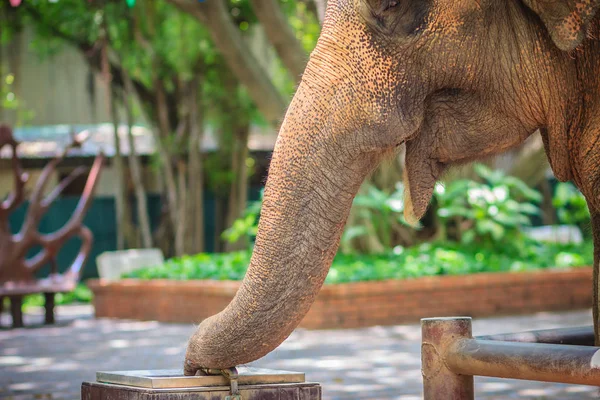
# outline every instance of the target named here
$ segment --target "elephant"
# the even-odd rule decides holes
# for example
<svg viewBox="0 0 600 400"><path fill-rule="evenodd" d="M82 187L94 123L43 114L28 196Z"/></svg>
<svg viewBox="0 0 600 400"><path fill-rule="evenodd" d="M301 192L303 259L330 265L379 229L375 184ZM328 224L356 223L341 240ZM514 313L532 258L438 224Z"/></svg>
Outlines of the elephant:
<svg viewBox="0 0 600 400"><path fill-rule="evenodd" d="M495 155L518 145L535 132L540 131L550 165L558 180L574 182L586 198L591 213L595 245L594 282L594 324L598 336L598 268L600 242L600 17L596 15L600 0L329 0L320 36L281 125L271 161L256 241L248 271L235 297L222 312L203 321L189 340L183 370L188 376L204 368L222 369L253 361L271 352L289 336L309 309L323 283L336 252L352 201L364 179L379 163L405 145L405 219L415 222L425 214L436 182L448 167Z"/></svg>

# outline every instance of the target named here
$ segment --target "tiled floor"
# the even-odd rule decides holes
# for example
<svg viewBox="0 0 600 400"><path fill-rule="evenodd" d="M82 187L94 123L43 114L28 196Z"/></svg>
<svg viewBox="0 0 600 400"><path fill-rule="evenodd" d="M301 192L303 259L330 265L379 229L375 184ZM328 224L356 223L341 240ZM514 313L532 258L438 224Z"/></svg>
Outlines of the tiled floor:
<svg viewBox="0 0 600 400"><path fill-rule="evenodd" d="M187 339L195 329L192 325L149 322L94 320L90 306L58 307L58 325L50 327L35 326L30 328L13 330L0 330L0 399L78 399L81 381L95 379L96 370L171 369L181 365ZM314 331L298 330L274 352L253 364L267 368L305 371L308 380L323 383L324 399L393 399L412 400L421 399L420 346L420 329L418 324L397 326L335 331ZM477 399L598 399L598 388L482 378L476 378ZM476 335L539 329L586 325L591 321L590 311L564 313L542 313L526 316L483 319L474 321L474 331ZM41 311L26 316L26 324L39 324L42 319ZM10 322L6 314L0 319L4 327Z"/></svg>

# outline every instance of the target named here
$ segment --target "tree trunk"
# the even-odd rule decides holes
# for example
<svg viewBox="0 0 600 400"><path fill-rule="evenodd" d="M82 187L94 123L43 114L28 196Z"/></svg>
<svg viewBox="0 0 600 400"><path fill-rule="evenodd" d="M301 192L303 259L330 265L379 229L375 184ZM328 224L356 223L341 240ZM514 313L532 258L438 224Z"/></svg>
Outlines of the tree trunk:
<svg viewBox="0 0 600 400"><path fill-rule="evenodd" d="M119 125L119 120L116 101L116 92L112 88L109 95L111 118L113 122L114 138L114 146L115 152L113 158L113 163L115 171L115 197L116 219L116 234L117 250L123 250L126 246L125 238L126 224L126 205L125 174L118 131Z"/></svg>
<svg viewBox="0 0 600 400"><path fill-rule="evenodd" d="M199 87L200 75L192 83L192 90L190 94L190 114L189 161L188 184L190 196L189 205L189 214L186 220L189 221L189 235L190 239L187 252L194 253L204 252L204 174L202 152L201 146L203 137L204 129L202 105L203 104L202 87Z"/></svg>
<svg viewBox="0 0 600 400"><path fill-rule="evenodd" d="M294 31L288 23L285 16L276 0L251 0L252 7L264 30L269 41L274 47L279 57L290 73L296 83L299 83L302 74L306 66L307 56L305 51L300 42L296 37Z"/></svg>
<svg viewBox="0 0 600 400"><path fill-rule="evenodd" d="M187 168L184 161L180 159L177 162L178 197L177 210L177 218L178 222L175 226L175 252L177 256L185 255L186 230L187 224L185 223L187 216L186 217L187 205L187 182L186 178L187 174Z"/></svg>
<svg viewBox="0 0 600 400"><path fill-rule="evenodd" d="M152 239L152 235L148 213L147 196L143 183L142 170L141 164L135 148L135 142L132 131L133 123L132 104L134 93L133 85L127 73L123 72L125 87L124 103L126 114L128 130L129 157L128 158L137 204L137 214L142 242L142 247L149 248L153 247Z"/></svg>
<svg viewBox="0 0 600 400"><path fill-rule="evenodd" d="M225 247L222 239L221 235L224 230L228 228L225 223L226 215L226 210L225 203L227 199L225 196L216 193L215 198L214 208L215 220L214 243L214 247L213 251L218 253L223 252Z"/></svg>
<svg viewBox="0 0 600 400"><path fill-rule="evenodd" d="M173 231L173 225L170 218L168 202L166 199L166 186L163 172L157 174L157 179L160 185L161 201L161 206L159 220L157 227L153 232L153 240L156 247L160 248L164 255L171 258L175 253L173 246L174 241L173 239L175 235Z"/></svg>
<svg viewBox="0 0 600 400"><path fill-rule="evenodd" d="M313 0L316 6L317 11L318 15L318 18L322 26L322 24L324 19L325 13L327 6L327 0Z"/></svg>
<svg viewBox="0 0 600 400"><path fill-rule="evenodd" d="M233 132L234 136L233 139L232 160L231 164L233 179L231 183L231 189L229 192L229 196L226 223L227 228L231 227L236 219L240 218L243 214L247 204L248 194L248 181L246 161L248 157L248 144L249 130L250 126L249 121L239 121L235 126ZM227 242L225 246L226 251L230 251L239 250L247 247L247 237L244 236L234 243Z"/></svg>
<svg viewBox="0 0 600 400"><path fill-rule="evenodd" d="M170 154L165 146L164 141L168 138L171 131L168 116L168 111L165 92L162 82L158 79L155 79L156 101L156 110L158 122L158 135L155 131L155 140L162 166L164 178L169 218L174 231L179 223L177 210L178 204L178 197L177 184ZM175 245L175 255L178 256L184 254L179 252L183 247Z"/></svg>

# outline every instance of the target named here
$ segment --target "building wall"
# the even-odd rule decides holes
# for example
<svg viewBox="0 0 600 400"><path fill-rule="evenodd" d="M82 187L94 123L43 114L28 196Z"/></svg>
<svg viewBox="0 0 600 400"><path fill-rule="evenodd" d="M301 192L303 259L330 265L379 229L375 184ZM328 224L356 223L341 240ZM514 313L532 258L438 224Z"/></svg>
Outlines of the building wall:
<svg viewBox="0 0 600 400"><path fill-rule="evenodd" d="M42 47L47 45L40 41L34 42L35 34L31 29L27 28L10 42L2 47L3 60L0 70L2 74L13 73L16 79L12 87L18 99L23 102L25 108L34 112L34 119L26 121L25 125L92 124L111 122L107 92L107 86L101 75L92 73L80 51L70 45L64 44L53 55L40 56L49 50ZM277 58L262 29L254 28L247 37L249 46L256 58L274 79L283 79L278 72ZM14 126L17 122L15 112L0 110L0 122L6 122Z"/></svg>
<svg viewBox="0 0 600 400"><path fill-rule="evenodd" d="M92 74L80 52L71 46L63 45L56 54L40 58L39 51L32 48L34 33L26 29L22 34L21 38L14 39L15 43L4 46L3 53L7 56L2 68L3 73L14 73L16 80L13 88L18 99L23 102L26 109L33 111L34 115L33 120L27 121L26 125L83 124L92 124L110 121L106 92L106 85L99 77ZM13 125L17 122L14 112L5 112L0 115L0 120Z"/></svg>

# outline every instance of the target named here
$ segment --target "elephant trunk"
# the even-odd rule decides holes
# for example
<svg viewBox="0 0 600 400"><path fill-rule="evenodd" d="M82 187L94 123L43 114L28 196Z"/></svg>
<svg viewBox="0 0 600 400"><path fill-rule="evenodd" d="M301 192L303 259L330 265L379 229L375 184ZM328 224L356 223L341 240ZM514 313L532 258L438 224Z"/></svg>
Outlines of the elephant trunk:
<svg viewBox="0 0 600 400"><path fill-rule="evenodd" d="M339 244L340 239L354 197L365 177L379 161L380 155L375 152L352 152L340 141L340 130L346 129L331 110L326 109L336 93L321 77L316 77L307 70L283 122L271 163L255 245L249 268L238 292L230 304L220 313L203 321L191 339L186 353L185 374L194 374L198 368L226 368L254 361L272 351L288 337L308 311L324 281Z"/></svg>

